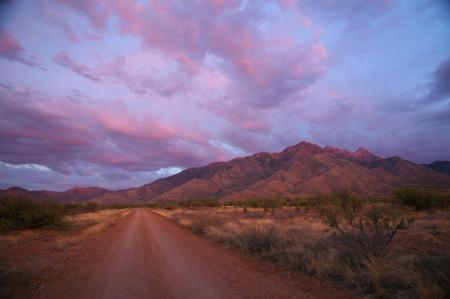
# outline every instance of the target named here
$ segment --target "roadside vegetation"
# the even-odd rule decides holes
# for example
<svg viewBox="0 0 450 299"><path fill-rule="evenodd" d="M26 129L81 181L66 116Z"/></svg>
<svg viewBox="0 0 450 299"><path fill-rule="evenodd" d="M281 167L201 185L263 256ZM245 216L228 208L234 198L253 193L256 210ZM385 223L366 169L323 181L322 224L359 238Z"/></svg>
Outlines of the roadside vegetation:
<svg viewBox="0 0 450 299"><path fill-rule="evenodd" d="M2 199L1 214L0 218L3 224L7 223L0 237L0 298L37 298L35 292L45 286L45 279L41 279L43 273L47 273L49 267L65 265L68 259L77 254L84 246L87 240L96 238L129 212L125 209L98 209L91 205L80 204L72 205L65 205L53 203L38 203L25 200L12 200L5 204L6 199Z"/></svg>
<svg viewBox="0 0 450 299"><path fill-rule="evenodd" d="M123 209L130 208L130 205L117 205L105 206L90 202L84 203L61 203L50 201L36 201L26 198L0 198L0 233L10 232L15 230L34 229L40 228L45 229L66 229L71 225L70 221L67 221L67 217L84 213L91 213L108 209Z"/></svg>
<svg viewBox="0 0 450 299"><path fill-rule="evenodd" d="M29 199L13 198L12 199L4 198L0 200L0 231L6 231L18 229L47 228L62 228L66 224L63 219L64 215L64 206L51 202L36 202Z"/></svg>
<svg viewBox="0 0 450 299"><path fill-rule="evenodd" d="M65 233L55 233L51 243L52 248L58 251L70 246L76 246L85 238L111 225L127 211L109 211L113 209L126 209L136 207L149 208L191 229L193 233L205 236L225 246L232 247L244 253L273 262L290 271L299 271L378 298L419 298L423 299L450 298L450 194L446 191L440 191L423 188L403 188L384 198L373 198L357 196L345 191L328 195L278 199L274 198L251 199L232 202L224 202L213 198L174 202L160 202L141 205L118 205L102 206L92 203L77 203L65 204L16 198L0 198L0 232L35 229L69 230ZM16 272L0 272L0 286L11 280L18 286L25 280ZM1 241L17 244L18 239L35 238L34 233L30 236L6 234Z"/></svg>
<svg viewBox="0 0 450 299"><path fill-rule="evenodd" d="M232 203L200 205L200 201L165 204L160 205L159 213L191 229L194 233L205 236L226 246L235 248L242 252L276 263L288 270L301 272L380 298L450 298L450 228L449 193L423 189L406 188L396 191L391 198L366 198L343 192L322 196L288 199L254 199Z"/></svg>
<svg viewBox="0 0 450 299"><path fill-rule="evenodd" d="M440 192L436 190L423 188L416 188L408 187L396 191L394 194L395 197L398 202L403 205L412 207L419 211L431 210L436 209L444 209L450 205L450 195L444 192Z"/></svg>

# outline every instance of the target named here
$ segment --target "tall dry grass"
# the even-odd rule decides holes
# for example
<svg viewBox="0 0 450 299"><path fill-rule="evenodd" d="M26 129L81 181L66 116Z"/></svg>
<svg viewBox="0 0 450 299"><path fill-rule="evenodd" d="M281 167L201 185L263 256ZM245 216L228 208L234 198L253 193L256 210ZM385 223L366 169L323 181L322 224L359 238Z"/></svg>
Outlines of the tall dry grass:
<svg viewBox="0 0 450 299"><path fill-rule="evenodd" d="M75 245L87 238L94 235L111 226L120 219L127 215L130 210L126 209L120 210L103 210L95 212L72 215L64 216L63 221L67 224L68 230L50 231L39 229L31 229L16 231L0 235L0 242L5 246L13 246L17 244L26 244L41 240L46 240L51 247L56 250L61 250L70 245Z"/></svg>
<svg viewBox="0 0 450 299"><path fill-rule="evenodd" d="M53 244L54 249L59 250L63 249L69 245L74 245L78 244L85 239L98 233L107 228L112 226L120 219L127 215L131 211L128 209L123 209L119 210L103 210L95 212L66 216L65 220L72 226L74 233L64 234L54 239Z"/></svg>
<svg viewBox="0 0 450 299"><path fill-rule="evenodd" d="M346 230L348 224L339 226L345 233L340 232L326 221L326 216L314 211L305 211L294 208L283 208L274 215L267 213L261 208L243 208L223 207L219 208L209 208L157 210L157 212L191 229L195 233L204 235L226 246L235 248L245 253L269 260L288 270L301 272L372 295L377 298L414 298L427 299L450 298L449 282L450 272L450 244L445 248L445 238L450 236L450 219L443 214L430 216L428 220L418 220L411 228L411 235L403 231L395 233L400 236L382 244L380 251L374 243L375 251L366 251L356 247L353 238L362 238L361 231ZM387 233L394 231L401 220L387 213L385 221L389 220L386 227L378 227L379 223L374 224L369 221L366 228L373 234L366 240L376 240L376 234L382 233L381 240L386 240ZM428 237L437 238L431 233L437 229L428 230L430 223L440 228L441 233L438 237L441 249L416 250L413 245L419 240L413 238L423 238L431 242ZM357 217L362 217L367 214L362 214Z"/></svg>

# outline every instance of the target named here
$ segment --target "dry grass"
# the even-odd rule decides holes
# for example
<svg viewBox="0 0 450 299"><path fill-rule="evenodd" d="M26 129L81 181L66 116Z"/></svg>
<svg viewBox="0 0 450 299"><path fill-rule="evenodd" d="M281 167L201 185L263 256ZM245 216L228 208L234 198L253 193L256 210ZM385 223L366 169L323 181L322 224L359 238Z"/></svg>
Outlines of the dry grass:
<svg viewBox="0 0 450 299"><path fill-rule="evenodd" d="M25 230L17 231L6 234L0 235L0 242L6 246L12 246L18 244L24 244L35 241L47 241L54 245L54 249L61 249L67 245L79 243L82 240L102 230L107 227L112 225L119 219L125 216L130 210L102 210L97 212L88 213L66 216L65 219L69 225L69 229L62 231L57 231L37 229L33 230Z"/></svg>
<svg viewBox="0 0 450 299"><path fill-rule="evenodd" d="M66 220L69 222L76 232L75 234L65 235L61 236L57 238L53 241L53 245L56 250L60 250L69 245L74 245L79 243L83 240L95 234L100 232L104 229L113 225L118 220L128 214L130 210L104 210L96 212L90 213L85 213L66 217Z"/></svg>
<svg viewBox="0 0 450 299"><path fill-rule="evenodd" d="M40 229L15 231L0 235L0 298L33 298L32 294L33 290L38 289L41 283L39 279L55 267L63 267L65 259L69 254L76 253L80 247L89 239L97 236L106 229L111 226L118 220L125 216L130 210L104 210L96 212L67 216L64 219L70 224L66 230L48 230Z"/></svg>
<svg viewBox="0 0 450 299"><path fill-rule="evenodd" d="M450 258L450 217L448 211L439 211L423 213L414 213L416 220L407 231L400 231L384 256L365 256L352 249L343 235L337 234L324 223L320 215L312 210L308 211L284 208L271 215L262 209L247 208L247 213L241 208L221 207L219 208L207 208L164 210L156 210L156 212L192 229L195 233L204 235L220 243L274 262L289 270L296 270L358 290L363 293L369 293L378 298L413 298L428 299L449 298Z"/></svg>

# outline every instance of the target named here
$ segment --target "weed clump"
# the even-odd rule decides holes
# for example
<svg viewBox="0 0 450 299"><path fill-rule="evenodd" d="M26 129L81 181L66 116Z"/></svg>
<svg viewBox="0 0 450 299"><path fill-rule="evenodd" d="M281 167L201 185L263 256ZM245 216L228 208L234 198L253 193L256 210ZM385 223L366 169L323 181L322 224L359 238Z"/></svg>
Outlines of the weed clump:
<svg viewBox="0 0 450 299"><path fill-rule="evenodd" d="M215 226L219 226L223 225L223 223L220 218L204 216L205 217L194 217L189 225L194 234L204 234L208 228L208 227Z"/></svg>
<svg viewBox="0 0 450 299"><path fill-rule="evenodd" d="M286 246L290 243L277 227L273 225L266 226L256 225L247 227L240 229L242 230L237 231L230 241L234 245L243 251L248 253L266 256L270 256L274 251Z"/></svg>

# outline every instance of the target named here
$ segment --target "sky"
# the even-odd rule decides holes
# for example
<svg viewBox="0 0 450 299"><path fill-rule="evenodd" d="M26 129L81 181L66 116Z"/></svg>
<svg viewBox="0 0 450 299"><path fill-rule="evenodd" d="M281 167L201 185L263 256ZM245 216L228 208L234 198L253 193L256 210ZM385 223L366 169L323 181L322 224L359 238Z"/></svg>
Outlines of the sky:
<svg viewBox="0 0 450 299"><path fill-rule="evenodd" d="M263 151L276 152L305 140L323 146L327 145L353 150L363 147L383 157L398 156L419 163L450 159L450 1L430 0L325 0L321 1L305 0L191 0L64 0L4 1L0 2L0 188L19 186L30 189L64 190L74 186L99 186L115 189L138 186L192 167Z"/></svg>

